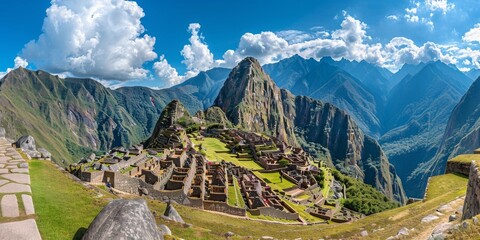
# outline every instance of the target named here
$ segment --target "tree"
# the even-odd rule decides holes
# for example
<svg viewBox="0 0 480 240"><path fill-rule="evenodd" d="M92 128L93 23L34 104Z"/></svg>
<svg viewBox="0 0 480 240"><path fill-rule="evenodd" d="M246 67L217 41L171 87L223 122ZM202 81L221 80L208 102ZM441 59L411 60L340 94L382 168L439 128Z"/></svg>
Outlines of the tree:
<svg viewBox="0 0 480 240"><path fill-rule="evenodd" d="M281 159L279 162L279 164L281 167L285 167L288 166L290 162L286 159Z"/></svg>

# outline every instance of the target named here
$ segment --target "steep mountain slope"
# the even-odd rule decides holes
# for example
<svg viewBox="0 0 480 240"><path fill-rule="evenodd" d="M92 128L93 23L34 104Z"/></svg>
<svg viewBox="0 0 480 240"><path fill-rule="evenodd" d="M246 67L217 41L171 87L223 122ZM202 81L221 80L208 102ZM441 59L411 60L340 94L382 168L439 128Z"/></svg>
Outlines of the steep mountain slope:
<svg viewBox="0 0 480 240"><path fill-rule="evenodd" d="M256 132L262 132L279 137L282 140L294 146L298 145L294 133L293 125L284 114L280 90L270 78L263 70L256 59L250 57L245 59L234 68L225 82L216 99L214 105L220 107L225 113L228 119L236 126Z"/></svg>
<svg viewBox="0 0 480 240"><path fill-rule="evenodd" d="M307 60L297 56L272 64L266 65L267 73L269 73L280 87L283 85L295 95L303 95L330 102L350 113L363 131L379 139L381 132L381 127L378 115L380 112L384 103L378 96L374 96L370 90L360 81L344 70L338 67L334 60L328 61L323 59L320 63L312 59Z"/></svg>
<svg viewBox="0 0 480 240"><path fill-rule="evenodd" d="M409 196L422 197L425 186L426 179L419 182L425 172L418 172L411 175L419 165L431 159L437 150L450 112L466 90L469 80L463 74L440 62L428 63L412 77L409 73L390 93L382 121L384 128L387 132L383 135L380 141L391 162L397 167L397 171L403 180L410 178L404 184Z"/></svg>
<svg viewBox="0 0 480 240"><path fill-rule="evenodd" d="M292 87L300 80L304 78L312 69L319 65L319 62L311 58L309 59L305 59L298 55L295 55L291 57L272 64L267 64L263 66L264 71L271 76L274 80L277 86L292 91Z"/></svg>
<svg viewBox="0 0 480 240"><path fill-rule="evenodd" d="M212 105L220 90L231 69L221 68L214 68L205 72L201 72L196 76L187 80L184 82L169 89L171 91L180 91L188 95L192 95L198 99L202 104L202 109L206 109Z"/></svg>
<svg viewBox="0 0 480 240"><path fill-rule="evenodd" d="M296 97L285 90L280 90L264 72L257 61L252 58L246 58L235 67L220 92L219 96L215 101L215 105L221 108L235 125L251 131L262 132L285 139L290 143L300 144L306 149L318 156L322 155L332 164L344 172L361 179L379 189L390 198L405 203L405 196L400 179L397 177L393 166L389 164L388 160L376 141L364 135L362 131L347 113L328 103L301 96Z"/></svg>
<svg viewBox="0 0 480 240"><path fill-rule="evenodd" d="M89 79L62 79L42 71L31 71L20 68L10 72L1 80L0 89L0 124L6 128L10 138L16 138L24 134L30 134L36 137L37 143L51 151L55 160L59 161L64 159L66 164L76 161L86 153L95 150L106 150L119 145L126 146L143 141L149 136L155 126L155 122L165 105L173 99L178 99L189 104L189 111L195 112L204 106L195 97L181 91L175 91L168 89L155 91L147 88L133 87L111 90L104 87L96 81Z"/></svg>
<svg viewBox="0 0 480 240"><path fill-rule="evenodd" d="M402 80L408 75L412 76L418 73L426 64L424 63L420 63L416 65L412 64L404 64L401 69L392 75L389 79L389 80L391 83L392 87L394 87Z"/></svg>
<svg viewBox="0 0 480 240"><path fill-rule="evenodd" d="M480 77L480 69L471 69L470 71L466 72L463 73L470 78L470 79L475 80L479 77Z"/></svg>
<svg viewBox="0 0 480 240"><path fill-rule="evenodd" d="M459 154L470 153L480 146L480 78L474 82L466 93L455 107L450 116L444 133L442 138L440 147L432 160L421 166L419 173L429 171L433 174L441 174L445 171L446 161L451 158Z"/></svg>

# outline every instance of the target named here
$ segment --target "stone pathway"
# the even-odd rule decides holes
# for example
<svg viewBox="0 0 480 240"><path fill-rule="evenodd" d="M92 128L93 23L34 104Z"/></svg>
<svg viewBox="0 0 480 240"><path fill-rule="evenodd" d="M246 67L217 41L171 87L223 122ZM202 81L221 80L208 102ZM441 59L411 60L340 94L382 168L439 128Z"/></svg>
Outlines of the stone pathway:
<svg viewBox="0 0 480 240"><path fill-rule="evenodd" d="M0 223L0 239L11 239L20 240L24 239L32 240L41 239L34 217L35 211L31 194L30 179L28 165L23 157L17 152L5 138L0 137L0 222L7 222L5 223ZM31 217L30 219L19 221L14 220L19 217L23 219Z"/></svg>

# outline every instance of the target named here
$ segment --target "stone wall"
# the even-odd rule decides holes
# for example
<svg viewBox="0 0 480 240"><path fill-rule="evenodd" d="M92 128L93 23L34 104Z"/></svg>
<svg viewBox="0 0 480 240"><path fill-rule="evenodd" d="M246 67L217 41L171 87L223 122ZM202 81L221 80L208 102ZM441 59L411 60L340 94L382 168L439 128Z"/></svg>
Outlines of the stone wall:
<svg viewBox="0 0 480 240"><path fill-rule="evenodd" d="M112 185L114 188L127 193L139 195L139 187L143 181L137 178L132 178L128 176L126 176L118 172L115 172L105 171L105 181L109 181L108 178L111 178L113 181Z"/></svg>
<svg viewBox="0 0 480 240"><path fill-rule="evenodd" d="M463 209L462 220L469 219L476 215L480 214L480 173L479 168L476 162L472 162L470 167L469 178Z"/></svg>
<svg viewBox="0 0 480 240"><path fill-rule="evenodd" d="M293 220L297 220L299 217L298 213L293 213L287 212L271 207L260 207L260 208L248 210L252 215L263 215L272 217L280 219Z"/></svg>
<svg viewBox="0 0 480 240"><path fill-rule="evenodd" d="M84 181L92 183L101 183L103 182L103 178L104 172L102 171L97 171L95 172L80 172L79 177L82 181Z"/></svg>
<svg viewBox="0 0 480 240"><path fill-rule="evenodd" d="M447 161L447 164L445 174L452 173L458 173L467 176L469 176L471 162L465 162L451 161Z"/></svg>
<svg viewBox="0 0 480 240"><path fill-rule="evenodd" d="M231 206L224 202L220 202L205 200L203 203L204 209L207 210L225 213L227 214L239 216L246 216L246 209L240 208L235 207Z"/></svg>

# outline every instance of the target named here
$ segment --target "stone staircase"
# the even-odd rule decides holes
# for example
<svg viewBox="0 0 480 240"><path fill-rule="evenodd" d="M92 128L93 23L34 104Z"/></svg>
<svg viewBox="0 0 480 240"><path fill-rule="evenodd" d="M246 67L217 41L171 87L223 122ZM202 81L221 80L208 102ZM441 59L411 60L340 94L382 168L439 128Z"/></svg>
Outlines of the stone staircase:
<svg viewBox="0 0 480 240"><path fill-rule="evenodd" d="M10 240L9 239L21 240L25 239L32 240L41 239L35 220L35 210L32 197L28 164L16 149L12 147L12 143L7 140L4 135L4 130L0 129L0 239Z"/></svg>

